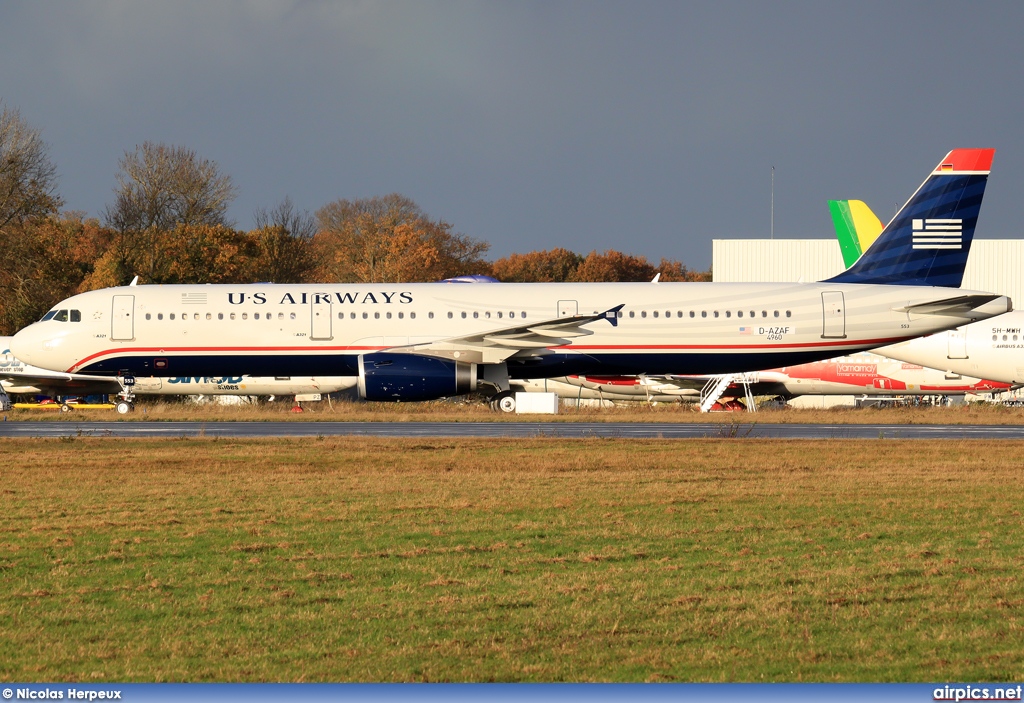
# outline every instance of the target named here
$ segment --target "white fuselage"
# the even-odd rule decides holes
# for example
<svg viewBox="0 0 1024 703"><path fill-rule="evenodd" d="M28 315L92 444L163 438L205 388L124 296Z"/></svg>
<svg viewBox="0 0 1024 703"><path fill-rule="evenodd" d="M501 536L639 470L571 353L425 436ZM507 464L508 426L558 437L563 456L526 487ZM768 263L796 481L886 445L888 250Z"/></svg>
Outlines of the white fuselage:
<svg viewBox="0 0 1024 703"><path fill-rule="evenodd" d="M356 376L359 356L395 347L451 340L453 349L470 348L487 334L562 317L595 314L623 304L616 326L603 318L586 324L582 335L550 346L532 344L506 359L510 378L534 378L596 373L641 374L741 372L803 363L925 335L1005 312L1011 305L1006 297L996 297L967 312L918 314L900 309L980 293L947 288L857 284L598 283L594 284L458 284L188 285L120 287L78 294L56 306L74 312L67 321L48 319L29 326L13 337L12 352L29 364L53 370L109 375L127 371L138 376L307 375Z"/></svg>
<svg viewBox="0 0 1024 703"><path fill-rule="evenodd" d="M951 330L881 348L878 352L895 359L940 369L953 374L979 377L1011 384L1024 384L1024 311L1015 311L1006 314Z"/></svg>

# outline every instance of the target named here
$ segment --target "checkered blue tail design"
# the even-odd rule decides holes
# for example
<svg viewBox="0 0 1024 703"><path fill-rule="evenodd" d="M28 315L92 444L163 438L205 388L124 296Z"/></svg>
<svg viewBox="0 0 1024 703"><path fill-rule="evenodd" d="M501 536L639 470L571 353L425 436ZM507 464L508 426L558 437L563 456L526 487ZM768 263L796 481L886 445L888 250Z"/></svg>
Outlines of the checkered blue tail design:
<svg viewBox="0 0 1024 703"><path fill-rule="evenodd" d="M933 173L897 215L886 227L875 242L853 266L827 282L838 283L895 284L952 287L960 287L989 174L951 174Z"/></svg>

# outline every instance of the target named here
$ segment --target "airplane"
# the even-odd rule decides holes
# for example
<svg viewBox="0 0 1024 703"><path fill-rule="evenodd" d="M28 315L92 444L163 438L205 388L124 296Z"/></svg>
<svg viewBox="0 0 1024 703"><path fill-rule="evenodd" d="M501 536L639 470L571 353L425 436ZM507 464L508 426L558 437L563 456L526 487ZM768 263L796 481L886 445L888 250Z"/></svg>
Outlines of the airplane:
<svg viewBox="0 0 1024 703"><path fill-rule="evenodd" d="M938 370L887 358L871 352L861 352L852 355L788 367L765 370L744 374L754 396L776 396L788 399L808 395L852 395L871 396L912 395L954 395L992 393L1011 390L1011 384L951 374ZM713 377L703 376L666 375L653 377L647 376L610 377L606 376L576 376L553 379L535 379L514 382L514 388L528 392L553 392L563 398L594 399L615 401L700 402L701 390ZM744 395L740 379L733 379L722 396Z"/></svg>
<svg viewBox="0 0 1024 703"><path fill-rule="evenodd" d="M1024 383L1024 311L1011 311L998 317L876 349L876 353L904 362L944 370L947 376L979 377L1015 386ZM849 267L860 255L860 248L865 241L870 242L880 234L883 225L864 202L852 201L829 201L829 206L845 262Z"/></svg>
<svg viewBox="0 0 1024 703"><path fill-rule="evenodd" d="M945 156L859 261L839 276L817 283L555 283L470 285L426 284L290 284L126 286L87 292L69 298L14 336L11 349L23 361L48 369L115 377L124 385L117 411L131 412L135 376L324 375L357 377L360 398L378 401L431 400L488 388L499 398L511 395L509 380L587 374L719 374L795 365L918 337L1007 312L1013 306L1006 296L959 289L995 149L956 149Z"/></svg>
<svg viewBox="0 0 1024 703"><path fill-rule="evenodd" d="M134 392L139 395L207 395L298 396L324 394L350 389L356 385L353 377L266 377L228 376L224 377L155 377L139 379ZM0 337L0 411L11 410L10 395L45 395L60 399L72 396L99 395L113 395L122 392L122 386L116 379L109 376L56 372L28 365L13 355L10 350L11 337ZM65 402L60 405L62 411L69 411L74 407Z"/></svg>

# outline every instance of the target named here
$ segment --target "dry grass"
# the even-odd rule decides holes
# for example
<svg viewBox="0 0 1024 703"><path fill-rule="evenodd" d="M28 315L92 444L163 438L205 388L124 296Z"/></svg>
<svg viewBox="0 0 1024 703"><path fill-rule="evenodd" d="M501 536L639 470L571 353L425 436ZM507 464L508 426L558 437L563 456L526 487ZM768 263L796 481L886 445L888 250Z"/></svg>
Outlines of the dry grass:
<svg viewBox="0 0 1024 703"><path fill-rule="evenodd" d="M87 420L154 421L321 421L399 422L422 421L466 422L512 422L524 420L558 422L707 422L730 423L921 424L1024 424L1024 409L979 403L947 407L920 407L801 409L791 408L762 410L757 413L700 413L694 404L660 404L652 407L644 403L623 404L613 408L562 408L558 416L539 415L523 416L492 412L483 401L443 401L395 404L342 401L305 403L303 413L292 413L290 401L232 406L212 404L200 405L142 398L135 413L124 418L111 410L80 410L63 415L53 410L16 410L6 414L10 420L48 420L80 423Z"/></svg>
<svg viewBox="0 0 1024 703"><path fill-rule="evenodd" d="M12 680L474 680L702 680L1008 680L1024 678L1024 613L1021 442L851 442L550 440L109 440L70 438L63 440L5 440L0 475L0 679Z"/></svg>

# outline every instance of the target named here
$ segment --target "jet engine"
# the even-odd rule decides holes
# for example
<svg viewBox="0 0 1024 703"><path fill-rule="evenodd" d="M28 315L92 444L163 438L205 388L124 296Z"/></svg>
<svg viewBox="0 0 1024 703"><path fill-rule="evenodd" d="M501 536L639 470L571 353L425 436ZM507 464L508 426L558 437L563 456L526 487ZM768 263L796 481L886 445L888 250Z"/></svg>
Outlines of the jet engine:
<svg viewBox="0 0 1024 703"><path fill-rule="evenodd" d="M424 401L465 394L476 390L478 383L476 364L410 354L392 354L387 352L360 355L358 365L358 392L362 399L373 401Z"/></svg>

